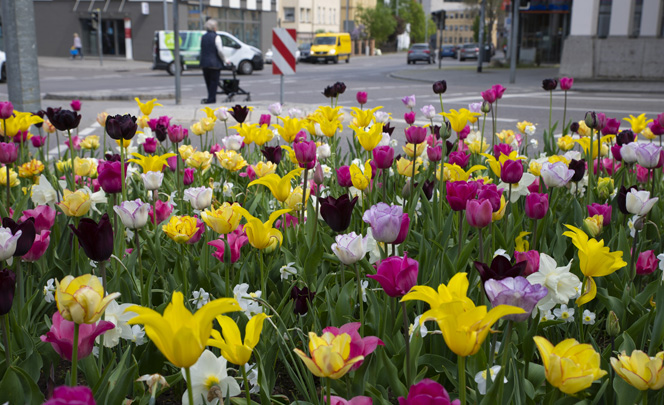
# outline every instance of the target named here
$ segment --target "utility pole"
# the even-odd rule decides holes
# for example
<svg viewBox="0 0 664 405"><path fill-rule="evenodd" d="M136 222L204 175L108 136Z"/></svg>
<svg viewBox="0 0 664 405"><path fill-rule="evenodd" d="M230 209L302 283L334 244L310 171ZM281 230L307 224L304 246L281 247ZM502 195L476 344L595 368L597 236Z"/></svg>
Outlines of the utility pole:
<svg viewBox="0 0 664 405"><path fill-rule="evenodd" d="M512 0L512 13L511 36L509 45L510 55L510 83L514 85L516 78L516 67L517 63L518 43L518 34L519 24L518 26L520 1L518 0Z"/></svg>
<svg viewBox="0 0 664 405"><path fill-rule="evenodd" d="M176 105L181 104L181 78L180 49L179 21L179 0L173 0L173 9L174 41L174 61L175 93L175 97Z"/></svg>
<svg viewBox="0 0 664 405"><path fill-rule="evenodd" d="M36 44L36 37L33 0L2 0L2 25L6 57L7 83L9 100L13 103L15 109L19 111L37 111L41 109L38 64Z"/></svg>
<svg viewBox="0 0 664 405"><path fill-rule="evenodd" d="M203 0L199 0L199 29L202 30L203 30L204 23L203 6Z"/></svg>
<svg viewBox="0 0 664 405"><path fill-rule="evenodd" d="M96 23L97 36L97 40L98 54L100 66L104 66L103 65L102 30L102 18L101 9L94 10L92 15L93 23Z"/></svg>
<svg viewBox="0 0 664 405"><path fill-rule="evenodd" d="M479 53L477 70L478 74L482 72L482 64L484 60L485 56L485 44L484 40L486 12L486 0L482 0L480 12L479 31L479 36L478 40L479 44Z"/></svg>
<svg viewBox="0 0 664 405"><path fill-rule="evenodd" d="M167 0L163 0L163 12L164 28L163 28L165 31L168 30L168 17Z"/></svg>
<svg viewBox="0 0 664 405"><path fill-rule="evenodd" d="M345 31L350 33L350 29L349 12L349 4L350 0L346 0L346 16Z"/></svg>

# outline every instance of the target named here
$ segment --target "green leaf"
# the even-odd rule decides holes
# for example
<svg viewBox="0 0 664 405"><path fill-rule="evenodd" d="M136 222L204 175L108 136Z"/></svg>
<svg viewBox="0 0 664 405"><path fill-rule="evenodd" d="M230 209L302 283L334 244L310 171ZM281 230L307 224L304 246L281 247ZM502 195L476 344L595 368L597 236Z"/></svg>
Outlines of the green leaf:
<svg viewBox="0 0 664 405"><path fill-rule="evenodd" d="M659 351L664 337L664 288L659 288L656 295L656 312L655 319L653 325L650 345L649 348L649 355L652 356Z"/></svg>
<svg viewBox="0 0 664 405"><path fill-rule="evenodd" d="M0 382L0 402L4 403L9 401L9 404L42 404L44 401L44 397L39 388L30 375L20 368L14 366L7 369L3 378Z"/></svg>

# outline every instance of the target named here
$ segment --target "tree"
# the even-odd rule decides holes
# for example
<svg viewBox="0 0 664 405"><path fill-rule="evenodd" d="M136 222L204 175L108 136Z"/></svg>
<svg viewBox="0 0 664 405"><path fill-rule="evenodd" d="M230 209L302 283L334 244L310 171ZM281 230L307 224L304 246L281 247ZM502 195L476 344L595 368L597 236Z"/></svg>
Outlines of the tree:
<svg viewBox="0 0 664 405"><path fill-rule="evenodd" d="M485 19L485 38L488 38L488 41L491 42L494 28L500 18L502 18L503 11L501 7L504 2L501 0L486 0ZM464 3L470 7L475 9L479 12L481 6L482 0L464 0ZM479 31L479 25L478 28Z"/></svg>
<svg viewBox="0 0 664 405"><path fill-rule="evenodd" d="M436 32L436 26L430 15L425 15L422 5L414 0L400 0L399 9L399 15L405 22L410 23L410 35L411 43L415 43L428 42L429 37ZM425 24L425 18L429 20ZM425 26L428 28L425 34Z"/></svg>
<svg viewBox="0 0 664 405"><path fill-rule="evenodd" d="M389 36L393 34L397 24L396 20L392 14L392 10L382 2L378 2L376 6L372 8L366 8L358 6L356 17L357 21L364 26L369 37L374 39L378 45L383 43L387 40Z"/></svg>

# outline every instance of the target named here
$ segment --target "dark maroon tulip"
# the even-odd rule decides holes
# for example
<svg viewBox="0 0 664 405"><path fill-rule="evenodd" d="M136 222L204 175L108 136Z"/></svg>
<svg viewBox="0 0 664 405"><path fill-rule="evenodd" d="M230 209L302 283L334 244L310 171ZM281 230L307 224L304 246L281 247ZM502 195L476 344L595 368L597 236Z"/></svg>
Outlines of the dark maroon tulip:
<svg viewBox="0 0 664 405"><path fill-rule="evenodd" d="M552 78L548 78L550 79L544 79L542 83L542 87L544 90L549 91L555 90L558 84L557 80Z"/></svg>
<svg viewBox="0 0 664 405"><path fill-rule="evenodd" d="M402 216L401 225L399 233L397 236L396 240L393 241L392 244L396 245L400 244L404 242L408 234L410 222L410 218L408 214L403 212Z"/></svg>
<svg viewBox="0 0 664 405"><path fill-rule="evenodd" d="M501 180L506 183L511 184L515 184L519 182L523 176L524 170L521 160L506 160L503 164L501 171Z"/></svg>
<svg viewBox="0 0 664 405"><path fill-rule="evenodd" d="M72 231L78 238L79 243L88 257L92 260L98 262L102 262L108 260L111 256L113 252L113 230L108 216L105 212L98 223L91 218L81 218L77 229L73 224L68 225Z"/></svg>
<svg viewBox="0 0 664 405"><path fill-rule="evenodd" d="M387 133L391 137L395 128L391 126L390 122L383 124L383 133Z"/></svg>
<svg viewBox="0 0 664 405"><path fill-rule="evenodd" d="M470 157L471 156L463 151L455 151L450 153L449 159L449 163L452 164L456 164L461 167L465 169L469 162Z"/></svg>
<svg viewBox="0 0 664 405"><path fill-rule="evenodd" d="M346 89L346 86L344 82L337 82L333 85L334 87L334 89L337 95L340 95L344 93Z"/></svg>
<svg viewBox="0 0 664 405"><path fill-rule="evenodd" d="M121 162L117 161L100 161L98 168L98 177L97 179L101 187L106 193L111 194L119 193L122 191ZM125 177L127 172L126 169L129 164L125 164Z"/></svg>
<svg viewBox="0 0 664 405"><path fill-rule="evenodd" d="M105 161L108 162L121 162L121 158L120 154L114 153L106 153L104 156Z"/></svg>
<svg viewBox="0 0 664 405"><path fill-rule="evenodd" d="M331 86L329 86L325 87L322 93L326 98L333 98L337 97L338 94L336 92L333 85Z"/></svg>
<svg viewBox="0 0 664 405"><path fill-rule="evenodd" d="M306 286L301 289L294 285L291 291L291 299L293 299L295 303L293 311L297 315L305 315L308 311L309 305L315 297L315 292L309 290Z"/></svg>
<svg viewBox="0 0 664 405"><path fill-rule="evenodd" d="M36 236L35 222L34 218L28 218L23 222L19 224L9 217L2 218L2 227L10 229L14 236L19 231L23 232L17 241L16 248L13 257L19 257L24 255L29 251L33 244Z"/></svg>
<svg viewBox="0 0 664 405"><path fill-rule="evenodd" d="M162 123L157 123L153 132L159 142L164 142L166 139L168 134L168 130L169 126Z"/></svg>
<svg viewBox="0 0 664 405"><path fill-rule="evenodd" d="M638 190L637 186L634 185L627 188L623 186L621 186L615 198L619 209L622 213L626 215L630 214L631 215L627 210L626 205L626 195L632 190Z"/></svg>
<svg viewBox="0 0 664 405"><path fill-rule="evenodd" d="M81 119L81 115L73 111L69 110L63 110L60 108L53 108L49 107L46 111L48 118L51 123L57 130L64 131L71 130L77 128L79 124Z"/></svg>
<svg viewBox="0 0 664 405"><path fill-rule="evenodd" d="M282 158L282 148L278 146L266 146L261 149L261 152L268 161L273 163L277 165L279 164Z"/></svg>
<svg viewBox="0 0 664 405"><path fill-rule="evenodd" d="M628 129L622 131L617 135L616 139L616 143L621 146L635 141L635 135L632 130Z"/></svg>
<svg viewBox="0 0 664 405"><path fill-rule="evenodd" d="M495 184L488 184L482 186L478 193L478 199L485 199L489 201L492 207L492 212L496 212L500 209L501 205L501 198L503 189L498 189Z"/></svg>
<svg viewBox="0 0 664 405"><path fill-rule="evenodd" d="M429 200L431 200L435 186L435 180L425 180L422 186L422 189L424 193L426 198Z"/></svg>
<svg viewBox="0 0 664 405"><path fill-rule="evenodd" d="M603 226L609 226L611 222L612 212L612 207L607 204L602 204L594 203L590 205L587 205L588 213L590 217L597 215L602 215L603 219Z"/></svg>
<svg viewBox="0 0 664 405"><path fill-rule="evenodd" d="M45 115L45 111L43 110L39 110L31 114L38 116L43 119ZM43 122L38 123L34 124L36 128L42 128L43 124Z"/></svg>
<svg viewBox="0 0 664 405"><path fill-rule="evenodd" d="M570 125L570 132L573 133L578 133L579 127L579 123L577 122L572 122Z"/></svg>
<svg viewBox="0 0 664 405"><path fill-rule="evenodd" d="M501 280L508 277L514 277L521 276L526 269L527 263L523 261L513 265L508 258L498 254L492 261L490 266L488 266L484 263L477 261L473 262L475 267L479 273L483 283L490 279Z"/></svg>
<svg viewBox="0 0 664 405"><path fill-rule="evenodd" d="M5 315L10 311L12 306L15 290L15 280L16 278L15 273L8 269L4 269L0 271L0 316Z"/></svg>
<svg viewBox="0 0 664 405"><path fill-rule="evenodd" d="M465 210L467 201L476 197L478 189L478 183L474 181L454 181L446 183L446 192L447 190L446 198L450 206L453 211L461 211Z"/></svg>
<svg viewBox="0 0 664 405"><path fill-rule="evenodd" d="M247 117L249 112L249 108L245 106L241 106L238 104L234 105L230 111L229 109L229 113L239 124L244 123Z"/></svg>
<svg viewBox="0 0 664 405"><path fill-rule="evenodd" d="M535 193L531 193L526 196L525 203L525 213L528 218L539 220L544 218L549 208L548 194Z"/></svg>
<svg viewBox="0 0 664 405"><path fill-rule="evenodd" d="M578 160L572 159L567 167L571 170L574 170L574 174L571 179L572 182L578 182L582 180L585 174L586 169L586 165L584 159Z"/></svg>
<svg viewBox="0 0 664 405"><path fill-rule="evenodd" d="M377 168L382 169L387 169L391 167L393 163L394 159L394 149L390 146L378 146L372 150L373 157L372 162L375 162Z"/></svg>
<svg viewBox="0 0 664 405"><path fill-rule="evenodd" d="M447 84L445 80L434 82L432 87L435 94L443 94L446 92L447 88Z"/></svg>
<svg viewBox="0 0 664 405"><path fill-rule="evenodd" d="M108 116L105 125L106 131L111 138L115 140L129 140L134 137L138 128L136 122L137 118L129 114L122 115L118 115L112 116Z"/></svg>
<svg viewBox="0 0 664 405"><path fill-rule="evenodd" d="M336 170L337 176L337 180L338 184L342 187L351 187L352 185L352 180L350 174L350 167L348 166L341 166Z"/></svg>
<svg viewBox="0 0 664 405"><path fill-rule="evenodd" d="M320 213L326 223L336 232L343 232L349 227L353 209L357 202L358 197L354 197L352 201L346 193L337 198L330 196L320 199Z"/></svg>
<svg viewBox="0 0 664 405"><path fill-rule="evenodd" d="M386 294L391 297L402 297L409 292L412 287L417 284L417 279L419 267L419 263L415 260L407 257L405 252L403 257L393 256L381 261L377 268L377 274L373 275L368 275L368 277L378 281Z"/></svg>

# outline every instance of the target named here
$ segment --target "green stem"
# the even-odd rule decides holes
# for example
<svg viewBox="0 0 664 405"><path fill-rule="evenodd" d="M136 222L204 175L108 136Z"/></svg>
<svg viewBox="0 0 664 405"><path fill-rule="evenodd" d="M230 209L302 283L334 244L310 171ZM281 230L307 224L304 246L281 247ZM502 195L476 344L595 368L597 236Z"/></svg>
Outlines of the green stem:
<svg viewBox="0 0 664 405"><path fill-rule="evenodd" d="M251 404L250 393L250 389L249 385L246 371L244 365L241 365L240 368L241 369L243 378L247 405Z"/></svg>
<svg viewBox="0 0 664 405"><path fill-rule="evenodd" d="M442 93L440 94L439 95L441 108L441 112L444 112L444 108L443 104Z"/></svg>
<svg viewBox="0 0 664 405"><path fill-rule="evenodd" d="M187 389L189 404L194 404L194 400L192 387L191 378L190 368L188 366L185 370L186 377ZM246 382L246 378L245 376L245 380Z"/></svg>
<svg viewBox="0 0 664 405"><path fill-rule="evenodd" d="M11 350L9 334L9 323L8 321L9 317L9 313L2 316L2 327L3 339L4 349L7 367L11 366L12 363L11 358Z"/></svg>
<svg viewBox="0 0 664 405"><path fill-rule="evenodd" d="M550 104L549 113L548 132L548 136L550 140L550 142L553 142L553 136L551 127L552 117L552 96L553 92L551 89L550 94Z"/></svg>
<svg viewBox="0 0 664 405"><path fill-rule="evenodd" d="M306 193L308 186L307 181L308 183L308 171L305 167L304 174L304 182L302 188L302 200L301 215L300 226L304 227L304 223L306 211L306 199L307 193Z"/></svg>
<svg viewBox="0 0 664 405"><path fill-rule="evenodd" d="M10 176L10 164L6 164L5 166L6 172L6 180L7 200L7 211L9 214L9 209L11 206L11 197Z"/></svg>
<svg viewBox="0 0 664 405"><path fill-rule="evenodd" d="M135 248L137 252L138 266L136 270L138 274L138 280L139 290L138 292L141 297L141 302L145 305L143 294L143 289L144 291L142 272L142 263L140 245L139 229L135 229L135 244L136 244Z"/></svg>
<svg viewBox="0 0 664 405"><path fill-rule="evenodd" d="M502 403L503 393L503 389L505 384L502 383L506 370L505 370L510 350L510 343L513 327L513 321L508 321L507 331L505 337L501 346L503 350L503 353L501 361L501 370L496 378L499 385L498 403ZM487 380L491 379L491 375L487 374Z"/></svg>
<svg viewBox="0 0 664 405"><path fill-rule="evenodd" d="M648 403L648 390L644 390L643 392L642 390L642 400L641 405L647 405Z"/></svg>
<svg viewBox="0 0 664 405"><path fill-rule="evenodd" d="M566 118L567 100L567 90L565 90L564 95L564 110L562 127L563 129L563 133L562 131L563 136L566 135Z"/></svg>
<svg viewBox="0 0 664 405"><path fill-rule="evenodd" d="M79 328L79 324L75 322L74 327L73 345L72 354L72 364L71 371L70 386L75 387L77 384L77 365L78 355L77 350L78 352Z"/></svg>
<svg viewBox="0 0 664 405"><path fill-rule="evenodd" d="M125 180L125 156L124 139L120 139L121 144L120 148L121 154L121 177L122 201L127 201L126 187Z"/></svg>
<svg viewBox="0 0 664 405"><path fill-rule="evenodd" d="M406 356L406 386L410 386L411 382L412 382L411 377L411 369L410 350L409 327L409 323L407 314L406 309L406 302L402 300L402 312L404 331L405 344ZM417 325L413 326L417 328Z"/></svg>
<svg viewBox="0 0 664 405"><path fill-rule="evenodd" d="M465 364L466 360L464 356L459 356L457 360L458 364L459 391L459 395L460 405L466 405L466 375Z"/></svg>
<svg viewBox="0 0 664 405"><path fill-rule="evenodd" d="M260 266L261 286L261 290L263 294L267 297L266 286L266 278L264 262L263 254L262 250L258 252L259 262Z"/></svg>
<svg viewBox="0 0 664 405"><path fill-rule="evenodd" d="M328 405L330 405L332 404L331 393L331 379L329 378L328 377L326 381L327 393L327 401Z"/></svg>
<svg viewBox="0 0 664 405"><path fill-rule="evenodd" d="M360 321L361 327L360 334L364 337L364 317L363 304L361 284L361 279L359 269L356 262L354 266L357 282L357 289L359 308Z"/></svg>
<svg viewBox="0 0 664 405"><path fill-rule="evenodd" d="M630 264L629 271L630 281L633 281L636 275L636 272L635 265L638 254L637 248L639 232L637 230L634 237L631 252Z"/></svg>
<svg viewBox="0 0 664 405"><path fill-rule="evenodd" d="M461 243L463 228L463 211L458 211L458 237L457 241L458 245L458 249L457 262L458 262L461 256L462 250L462 241Z"/></svg>
<svg viewBox="0 0 664 405"><path fill-rule="evenodd" d="M594 131L591 127L590 132L590 144L588 150L587 163L588 161L588 184L586 196L587 202L586 200L586 205L590 205L592 201L591 195L594 189L593 185L594 175L593 165L592 150L592 146L594 135Z"/></svg>

